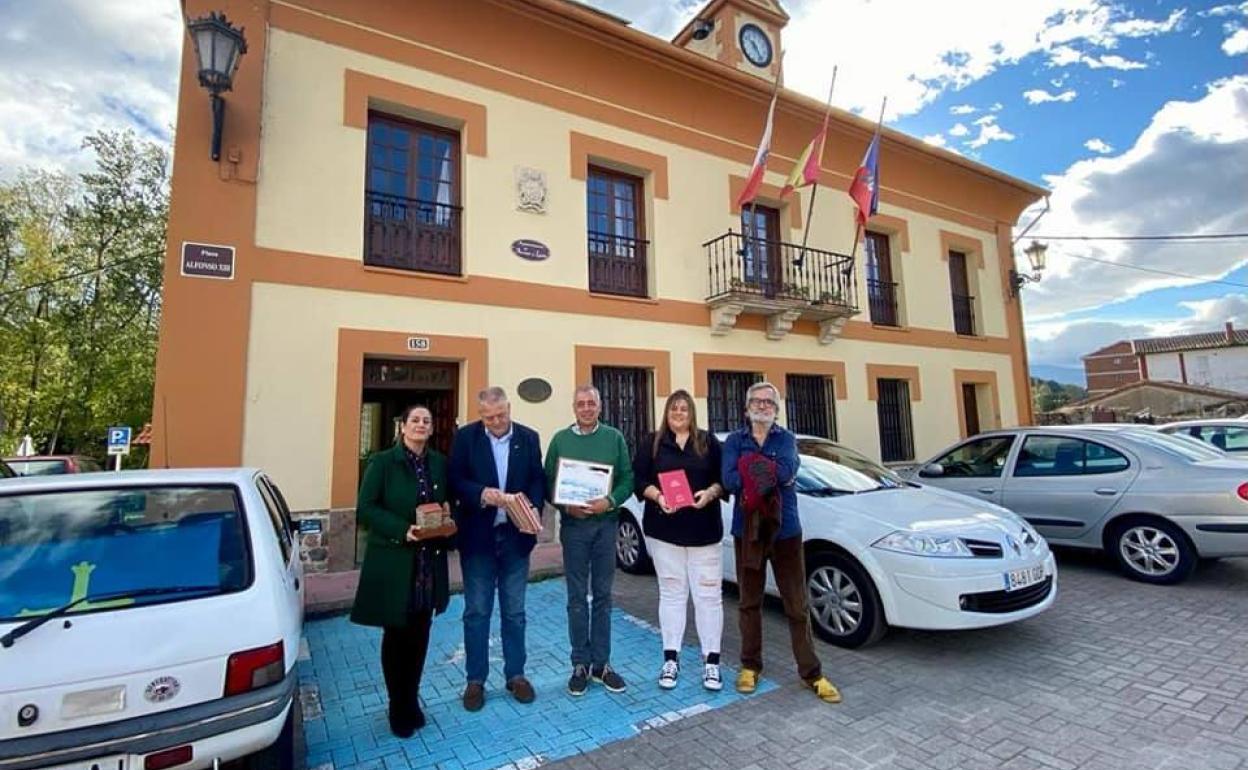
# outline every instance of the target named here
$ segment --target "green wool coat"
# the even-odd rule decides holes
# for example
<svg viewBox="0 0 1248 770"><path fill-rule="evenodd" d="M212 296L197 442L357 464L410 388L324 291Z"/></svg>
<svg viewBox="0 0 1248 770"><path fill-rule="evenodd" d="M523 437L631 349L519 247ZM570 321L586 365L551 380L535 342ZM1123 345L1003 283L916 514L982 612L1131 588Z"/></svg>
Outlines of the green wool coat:
<svg viewBox="0 0 1248 770"><path fill-rule="evenodd" d="M368 527L367 545L351 617L352 622L364 625L398 627L408 625L408 606L417 547L429 548L433 559L435 612L445 612L449 599L449 579L447 553L453 546L453 538L438 538L423 541L419 544L406 542L406 533L415 520L419 490L416 478L408 466L403 445L399 443L392 448L374 454L367 465L358 495L356 515L358 524ZM448 500L447 457L428 448L428 462L434 502L444 503Z"/></svg>

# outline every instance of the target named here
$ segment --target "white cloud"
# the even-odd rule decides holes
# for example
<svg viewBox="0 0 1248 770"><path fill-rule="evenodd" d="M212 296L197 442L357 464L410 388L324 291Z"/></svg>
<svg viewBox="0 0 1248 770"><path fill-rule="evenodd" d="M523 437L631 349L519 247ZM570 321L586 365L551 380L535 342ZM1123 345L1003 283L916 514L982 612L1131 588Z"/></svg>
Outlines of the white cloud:
<svg viewBox="0 0 1248 770"><path fill-rule="evenodd" d="M1134 70L1145 69L1149 66L1142 62L1129 60L1121 56L1112 55L1104 55L1097 58L1087 58L1084 63L1091 69L1096 69L1107 68L1125 71Z"/></svg>
<svg viewBox="0 0 1248 770"><path fill-rule="evenodd" d="M1223 42L1221 48L1228 56L1236 56L1248 53L1248 29L1238 29L1229 37Z"/></svg>
<svg viewBox="0 0 1248 770"><path fill-rule="evenodd" d="M1095 320L1036 322L1027 324L1029 362L1033 365L1071 367L1081 367L1080 357L1118 341L1172 335L1221 331L1228 321L1238 328L1248 328L1248 293L1231 293L1217 298L1177 303L1186 314L1177 318L1164 320L1144 319L1131 319L1119 321Z"/></svg>
<svg viewBox="0 0 1248 770"><path fill-rule="evenodd" d="M960 104L962 105L957 105L950 108L950 113L954 115L965 115L972 114L978 111L978 108L967 104Z"/></svg>
<svg viewBox="0 0 1248 770"><path fill-rule="evenodd" d="M1152 325L1140 323L1105 321L1080 321L1071 323L1028 324L1028 358L1031 365L1060 366L1081 366L1081 357L1120 340L1152 336L1154 329Z"/></svg>
<svg viewBox="0 0 1248 770"><path fill-rule="evenodd" d="M1110 154L1113 150L1112 146L1099 138L1091 138L1083 144L1088 149L1101 154Z"/></svg>
<svg viewBox="0 0 1248 770"><path fill-rule="evenodd" d="M969 134L970 130L964 123L958 123L949 129L948 133L952 136L959 137Z"/></svg>
<svg viewBox="0 0 1248 770"><path fill-rule="evenodd" d="M1096 56L1084 53L1069 45L1060 45L1051 50L1049 57L1049 66L1059 68L1081 63L1091 69L1113 69L1125 71L1132 70L1145 69L1149 66L1142 62L1129 60L1116 54L1107 54Z"/></svg>
<svg viewBox="0 0 1248 770"><path fill-rule="evenodd" d="M923 136L922 139L927 144L938 147L946 147L947 141L942 134L934 134Z"/></svg>
<svg viewBox="0 0 1248 770"><path fill-rule="evenodd" d="M1248 13L1248 2L1241 5L1231 4L1217 6L1209 9L1198 11L1197 15L1201 17L1218 17L1232 15L1241 11Z"/></svg>
<svg viewBox="0 0 1248 770"><path fill-rule="evenodd" d="M168 0L134 0L124 3L100 3L93 0L46 0L36 3L0 3L0 29L4 29L4 44L0 46L0 70L6 74L0 82L0 176L9 176L21 165L75 171L85 168L91 159L81 148L82 138L99 129L134 128L145 137L166 143L171 138L183 29L178 3Z"/></svg>
<svg viewBox="0 0 1248 770"><path fill-rule="evenodd" d="M1077 97L1077 93L1074 89L1069 89L1058 94L1053 94L1043 89L1034 89L1023 92L1023 97L1030 104L1034 105L1049 102L1073 102Z"/></svg>
<svg viewBox="0 0 1248 770"><path fill-rule="evenodd" d="M1178 27L1182 16L1156 20L1113 0L1036 0L1026 3L1003 3L998 0L955 0L951 3L915 3L911 0L804 0L790 4L792 19L785 32L786 84L816 98L824 98L830 73L828 50L836 50L841 64L835 100L838 106L874 115L883 94L889 94L887 120L915 113L945 93L958 90L1038 52L1051 58L1064 46L1077 46L1089 66L1137 66L1108 54L1120 38L1159 35ZM19 163L61 168L86 162L79 148L83 136L98 128L137 127L149 136L167 141L174 118L180 48L185 37L177 0L138 0L104 3L93 0L44 0L21 3L0 3L0 72L0 173ZM668 39L704 5L703 0L591 0L595 6L630 20L635 27ZM877 39L862 30L890 29L889 55L881 57Z"/></svg>
<svg viewBox="0 0 1248 770"><path fill-rule="evenodd" d="M993 141L1011 141L1016 138L1014 134L1003 129L997 124L995 115L989 115L976 120L975 124L980 126L980 131L978 136L964 144L972 149L979 149Z"/></svg>
<svg viewBox="0 0 1248 770"><path fill-rule="evenodd" d="M1110 29L1113 34L1129 38L1137 38L1154 36L1168 33L1180 28L1186 13L1186 9L1177 9L1166 20L1129 19L1117 22L1111 25Z"/></svg>
<svg viewBox="0 0 1248 770"><path fill-rule="evenodd" d="M991 112L1000 112L1005 106L1000 102L996 102L989 108Z"/></svg>
<svg viewBox="0 0 1248 770"><path fill-rule="evenodd" d="M1243 195L1243 180L1248 177L1248 74L1211 83L1201 99L1169 102L1161 108L1130 148L1116 155L1090 158L1075 163L1062 174L1045 178L1052 191L1052 210L1034 231L1043 234L1130 236L1171 232L1188 234L1248 231L1248 200ZM1042 283L1029 288L1027 304L1030 321L1057 319L1076 311L1096 309L1160 288L1189 285L1201 282L1081 259L1086 258L1156 270L1186 273L1209 279L1220 278L1248 261L1248 244L1233 241L1205 242L1050 241L1049 268Z"/></svg>
<svg viewBox="0 0 1248 770"><path fill-rule="evenodd" d="M1110 84L1112 88L1118 88L1125 84L1124 80L1117 78L1111 78Z"/></svg>
<svg viewBox="0 0 1248 770"><path fill-rule="evenodd" d="M1037 53L1046 57L1061 46L1076 46L1076 60L1100 67L1129 67L1137 64L1111 54L1120 39L1161 35L1177 27L1182 14L1155 21L1126 4L1103 0L1035 0L1025 3L1004 3L997 0L954 0L948 3L916 3L911 0L807 0L791 4L792 19L785 31L786 85L818 98L825 92L829 75L828 50L836 50L840 66L835 99L836 105L873 115L883 94L888 94L888 120L915 113L944 94L958 90ZM878 40L862 30L889 29L889 54L881 57ZM653 0L629 0L640 8ZM895 24L897 18L906 18L904 26Z"/></svg>

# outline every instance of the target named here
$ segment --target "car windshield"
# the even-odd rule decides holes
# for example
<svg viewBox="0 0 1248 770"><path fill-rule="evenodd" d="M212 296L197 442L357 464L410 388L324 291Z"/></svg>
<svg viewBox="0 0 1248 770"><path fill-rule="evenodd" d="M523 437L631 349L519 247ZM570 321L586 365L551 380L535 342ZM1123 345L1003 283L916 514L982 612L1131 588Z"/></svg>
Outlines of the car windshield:
<svg viewBox="0 0 1248 770"><path fill-rule="evenodd" d="M18 476L35 476L58 475L67 473L67 465L63 460L55 459L44 459L40 460L10 460L9 464Z"/></svg>
<svg viewBox="0 0 1248 770"><path fill-rule="evenodd" d="M219 594L241 590L251 584L251 562L239 498L233 486L182 486L178 487L134 487L0 495L0 621L25 621L87 596L88 600L73 608L74 613L114 610L142 604L203 597L204 593L92 602L90 596L189 586L216 586Z"/></svg>
<svg viewBox="0 0 1248 770"><path fill-rule="evenodd" d="M1226 455L1222 452L1189 437L1176 436L1148 430L1132 430L1123 432L1132 440L1137 441L1150 447L1192 462L1198 462L1210 460L1225 459Z"/></svg>
<svg viewBox="0 0 1248 770"><path fill-rule="evenodd" d="M3 461L0 461L0 478L10 478L16 475L9 465Z"/></svg>
<svg viewBox="0 0 1248 770"><path fill-rule="evenodd" d="M905 482L891 471L857 452L831 442L803 440L799 442L801 465L795 480L796 492L815 495L860 493L906 486Z"/></svg>

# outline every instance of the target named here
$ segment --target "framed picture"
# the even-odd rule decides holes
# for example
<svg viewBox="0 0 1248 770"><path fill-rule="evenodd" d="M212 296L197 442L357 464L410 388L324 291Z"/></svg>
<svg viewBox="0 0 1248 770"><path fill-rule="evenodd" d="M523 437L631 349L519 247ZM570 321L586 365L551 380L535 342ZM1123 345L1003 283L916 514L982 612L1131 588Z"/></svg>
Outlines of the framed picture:
<svg viewBox="0 0 1248 770"><path fill-rule="evenodd" d="M584 506L588 501L609 496L614 472L612 465L561 458L558 467L555 484L553 504L557 505L574 506Z"/></svg>

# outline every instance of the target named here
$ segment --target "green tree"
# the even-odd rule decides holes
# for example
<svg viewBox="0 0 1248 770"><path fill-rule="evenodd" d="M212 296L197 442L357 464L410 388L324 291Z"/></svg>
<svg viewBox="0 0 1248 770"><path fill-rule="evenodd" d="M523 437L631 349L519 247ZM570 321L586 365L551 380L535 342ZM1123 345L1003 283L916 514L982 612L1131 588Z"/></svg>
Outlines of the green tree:
<svg viewBox="0 0 1248 770"><path fill-rule="evenodd" d="M29 171L19 174L15 182L0 187L0 443L6 454L24 434L31 434L39 451L103 454L104 431L110 424L141 426L150 419L168 200L169 155L164 147L138 139L132 132L99 132L83 143L95 153L95 169L76 178L61 174Z"/></svg>
<svg viewBox="0 0 1248 770"><path fill-rule="evenodd" d="M1034 409L1038 412L1049 412L1072 403L1079 401L1087 397L1087 391L1080 386L1060 383L1056 381L1031 378L1031 391Z"/></svg>

